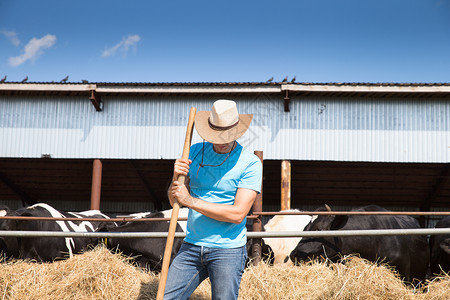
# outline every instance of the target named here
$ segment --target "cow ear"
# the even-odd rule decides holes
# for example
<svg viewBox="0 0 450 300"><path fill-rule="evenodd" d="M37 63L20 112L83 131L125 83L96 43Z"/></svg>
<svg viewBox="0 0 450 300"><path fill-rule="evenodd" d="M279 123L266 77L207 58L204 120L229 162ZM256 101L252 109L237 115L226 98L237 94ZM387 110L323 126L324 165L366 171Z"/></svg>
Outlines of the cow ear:
<svg viewBox="0 0 450 300"><path fill-rule="evenodd" d="M346 224L348 220L348 215L336 215L331 225L330 230L338 230L344 227Z"/></svg>
<svg viewBox="0 0 450 300"><path fill-rule="evenodd" d="M450 238L448 238L444 240L440 243L440 248L446 253L449 255L450 255Z"/></svg>

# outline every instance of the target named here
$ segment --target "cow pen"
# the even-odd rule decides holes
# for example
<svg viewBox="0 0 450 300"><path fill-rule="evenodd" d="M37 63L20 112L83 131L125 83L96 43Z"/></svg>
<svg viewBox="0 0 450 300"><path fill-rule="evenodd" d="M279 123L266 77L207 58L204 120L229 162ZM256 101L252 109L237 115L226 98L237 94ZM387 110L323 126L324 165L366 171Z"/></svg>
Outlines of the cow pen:
<svg viewBox="0 0 450 300"><path fill-rule="evenodd" d="M414 235L419 236L450 234L450 228L419 228L415 229L388 229L366 230L340 230L318 231L305 231L301 230L265 232L248 231L246 236L254 242L264 238L322 237L337 237ZM145 238L167 238L169 232L70 232L48 231L8 231L4 230L0 232L0 237L37 238L97 238L105 240L111 238L140 239ZM253 284L249 284L254 276L266 276L265 284L279 286L279 281L287 276L279 274L299 274L297 281L310 278L308 274L318 272L318 263L296 266L295 271L286 265L281 269L277 266L271 267L259 257L254 257L253 244L249 262L257 269L250 268L245 277L251 277L243 280L244 293L252 293L247 291ZM291 211L287 212L260 212L249 215L248 220L260 220L263 215L340 215L427 215L448 216L450 212L393 212L379 211L375 212L319 211ZM84 218L27 217L9 216L2 216L0 221L7 219L16 219L33 221L75 221L80 222L89 220L99 222L168 222L171 218L141 218L135 219L125 216L108 219ZM364 266L354 265L366 280L372 282L378 278L373 268L365 264ZM380 266L379 272L384 269L386 273L382 278L390 278L407 291L406 284L399 280L391 269ZM350 268L351 263L344 266L334 267L329 269L321 267L320 271L324 274L324 278L328 278L326 274L333 272L341 268ZM97 255L102 247L97 247L92 250L75 257ZM185 238L185 232L175 232L174 238ZM158 282L156 275L152 275L152 285L156 286ZM103 274L110 274L99 269L96 274L102 278ZM354 276L353 271L346 272L338 271L347 276ZM268 287L263 288L259 287L259 293L267 293ZM418 286L414 286L414 293L420 295ZM431 291L432 285L427 281L426 287L430 286ZM372 286L362 282L361 286ZM197 292L203 293L203 286ZM183 221L188 218L180 218L178 219ZM155 299L151 295L148 299ZM250 223L249 230L252 227ZM7 267L8 263L3 265Z"/></svg>
<svg viewBox="0 0 450 300"><path fill-rule="evenodd" d="M262 258L261 239L268 238L299 238L308 237L312 238L325 237L345 237L368 236L389 236L412 235L435 235L450 234L450 228L429 228L407 229L385 229L363 230L344 230L310 231L297 230L289 231L277 231L267 232L263 231L262 220L262 216L291 215L395 215L405 215L422 217L427 216L449 216L450 212L384 211L298 211L294 210L273 212L262 212L262 194L258 194L251 212L246 218L254 223L248 228L247 237L252 240L250 256L254 266L258 265ZM100 238L104 239L111 238L168 238L168 232L68 232L46 231L14 231L0 231L0 237L53 237L76 238ZM0 221L5 220L51 221L102 222L153 222L170 221L170 218L134 218L126 215L122 216L119 215L113 218L103 219L85 217L81 218L73 217L67 217L63 218L51 217L9 216L0 216ZM284 209L290 209L290 176L286 176L288 178L282 178L282 194L286 194L282 203L287 202L283 205ZM176 232L174 238L183 238L186 236L185 232ZM255 151L254 153L263 162L263 151ZM178 221L185 221L188 219L180 217ZM289 171L286 172L289 175Z"/></svg>
<svg viewBox="0 0 450 300"><path fill-rule="evenodd" d="M256 239L263 238L281 238L304 237L322 237L377 236L410 235L431 235L450 234L450 228L421 228L417 229L387 229L365 230L340 230L318 231L281 231L275 232L251 231L247 232L247 237ZM101 238L167 238L168 232L67 232L45 231L0 231L0 237L69 237L80 238L82 237ZM289 215L402 215L425 216L449 216L450 212L408 212L404 211L394 212L391 211L387 212L374 211L368 212L344 211L290 211L288 212L255 212L247 217L249 220L260 220L260 216ZM45 217L1 216L0 220L36 220L43 221L80 221L113 222L153 222L170 221L170 218L133 218L123 217L106 219L88 218L63 218ZM185 238L185 232L175 232L175 238ZM180 221L184 221L188 218L179 218Z"/></svg>

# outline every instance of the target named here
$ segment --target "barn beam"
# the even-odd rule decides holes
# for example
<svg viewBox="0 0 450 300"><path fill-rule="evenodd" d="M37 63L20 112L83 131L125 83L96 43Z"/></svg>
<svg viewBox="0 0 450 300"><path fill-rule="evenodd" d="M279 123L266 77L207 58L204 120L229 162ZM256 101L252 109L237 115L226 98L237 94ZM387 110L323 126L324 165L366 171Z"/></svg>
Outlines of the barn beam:
<svg viewBox="0 0 450 300"><path fill-rule="evenodd" d="M100 97L95 90L91 90L91 94L90 98L91 102L95 108L97 112L98 112L102 111L103 107L103 102L102 102Z"/></svg>
<svg viewBox="0 0 450 300"><path fill-rule="evenodd" d="M281 210L287 210L291 209L291 164L289 160L283 160L281 164Z"/></svg>
<svg viewBox="0 0 450 300"><path fill-rule="evenodd" d="M0 181L1 181L13 192L20 197L20 198L22 202L22 206L26 206L36 204L38 201L27 193L19 186L11 181L5 174L1 173L0 174Z"/></svg>
<svg viewBox="0 0 450 300"><path fill-rule="evenodd" d="M141 172L137 165L136 161L130 160L131 164L139 179L147 192L151 198L152 201L157 211L162 211L162 204L156 193L150 185L142 171Z"/></svg>
<svg viewBox="0 0 450 300"><path fill-rule="evenodd" d="M253 239L251 255L252 261L255 266L259 264L261 260L262 252L261 246L262 242L261 238L255 238ZM252 212L262 212L263 202L262 196L263 186L263 178L261 181L261 192L257 195L252 208ZM260 216L259 218L253 220L252 230L255 232L262 232L262 224ZM254 151L254 153L261 161L263 164L263 151Z"/></svg>
<svg viewBox="0 0 450 300"><path fill-rule="evenodd" d="M284 111L286 112L290 112L290 103L289 90L287 89L285 90L284 105Z"/></svg>
<svg viewBox="0 0 450 300"><path fill-rule="evenodd" d="M91 193L91 210L100 210L101 187L102 177L102 163L99 159L95 159L93 162L92 180Z"/></svg>

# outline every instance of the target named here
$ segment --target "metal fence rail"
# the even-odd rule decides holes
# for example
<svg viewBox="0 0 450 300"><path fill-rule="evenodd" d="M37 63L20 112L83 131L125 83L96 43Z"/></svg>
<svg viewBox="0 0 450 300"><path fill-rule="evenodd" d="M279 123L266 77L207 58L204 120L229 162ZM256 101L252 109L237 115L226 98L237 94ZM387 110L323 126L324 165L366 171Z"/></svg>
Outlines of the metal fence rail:
<svg viewBox="0 0 450 300"><path fill-rule="evenodd" d="M450 212L419 212L397 211L323 211L286 211L278 212L253 212L253 214L247 216L247 219L257 219L261 216L288 215L361 215L400 215L423 216L450 216ZM124 216L106 219L89 217L77 218L79 217L41 217L19 216L0 216L0 220L22 220L45 221L72 221L105 222L151 222L170 221L170 218L133 218ZM180 217L177 221L186 221L187 217Z"/></svg>
<svg viewBox="0 0 450 300"><path fill-rule="evenodd" d="M449 216L450 212L421 212L413 211L415 212L407 211L281 211L279 212L253 212L254 215L268 216L277 215L401 215L422 216Z"/></svg>
<svg viewBox="0 0 450 300"><path fill-rule="evenodd" d="M170 218L132 218L128 217L112 218L107 219L99 218L86 217L82 218L74 217L41 217L19 216L0 216L0 220L17 220L21 221L25 220L38 221L73 221L80 222L84 221L91 222L132 222L153 222L170 221ZM185 217L180 217L177 221L185 221L188 219Z"/></svg>
<svg viewBox="0 0 450 300"><path fill-rule="evenodd" d="M296 237L339 237L362 236L381 236L404 235L431 235L450 234L450 228L437 228L427 229L422 228L418 229L395 229L361 230L345 230L323 231L290 231L268 232L247 232L247 238L263 238ZM0 237L64 237L87 238L166 238L168 234L167 232L66 232L44 231L0 231ZM175 238L183 238L187 235L183 232L175 232Z"/></svg>

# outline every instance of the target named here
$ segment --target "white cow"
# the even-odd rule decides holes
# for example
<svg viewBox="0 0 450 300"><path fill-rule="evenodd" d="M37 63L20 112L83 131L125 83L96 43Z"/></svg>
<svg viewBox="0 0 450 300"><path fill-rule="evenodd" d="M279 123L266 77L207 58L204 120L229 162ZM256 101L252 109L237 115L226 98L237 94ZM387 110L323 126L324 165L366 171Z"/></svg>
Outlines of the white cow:
<svg viewBox="0 0 450 300"><path fill-rule="evenodd" d="M264 224L264 230L267 232L290 231L303 231L304 227L311 221L312 217L308 215L277 215L272 218L269 221L265 226ZM274 264L281 264L285 263L292 264L292 263L289 259L285 262L286 257L290 255L291 251L295 249L302 237L294 238L263 238L264 242L271 247L274 255ZM300 212L296 208L291 210L284 210L280 212Z"/></svg>

